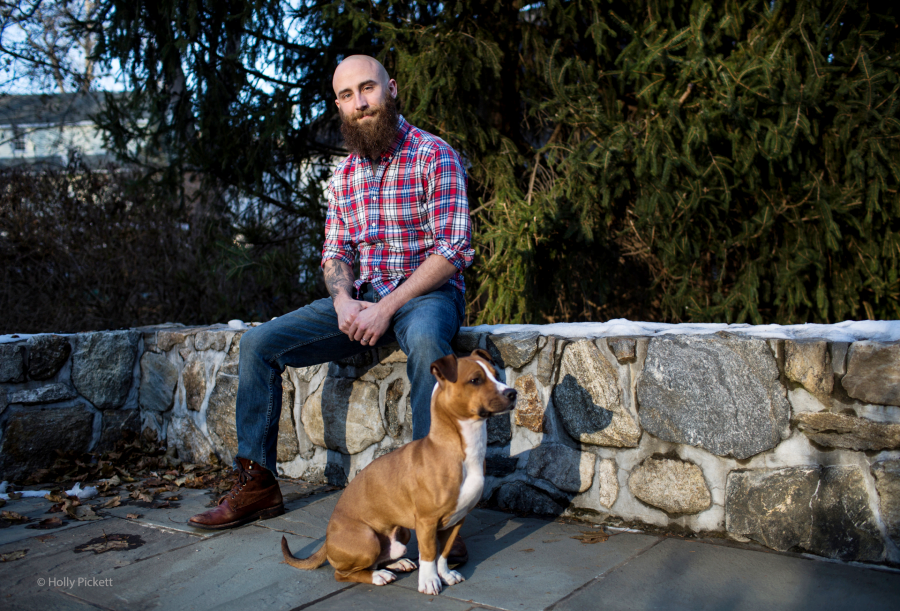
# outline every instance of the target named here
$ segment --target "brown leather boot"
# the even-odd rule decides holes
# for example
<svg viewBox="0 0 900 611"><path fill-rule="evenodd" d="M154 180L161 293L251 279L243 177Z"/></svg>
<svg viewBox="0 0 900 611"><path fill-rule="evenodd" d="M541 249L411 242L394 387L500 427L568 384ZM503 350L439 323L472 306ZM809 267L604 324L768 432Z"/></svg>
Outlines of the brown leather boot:
<svg viewBox="0 0 900 611"><path fill-rule="evenodd" d="M283 498L277 481L270 471L244 458L238 458L235 472L236 480L230 492L221 497L216 508L194 516L189 521L190 525L205 529L225 529L232 528L259 518L271 518L284 513Z"/></svg>
<svg viewBox="0 0 900 611"><path fill-rule="evenodd" d="M466 563L468 560L468 554L466 546L461 536L458 533L457 536L453 542L447 559L448 565L460 565Z"/></svg>

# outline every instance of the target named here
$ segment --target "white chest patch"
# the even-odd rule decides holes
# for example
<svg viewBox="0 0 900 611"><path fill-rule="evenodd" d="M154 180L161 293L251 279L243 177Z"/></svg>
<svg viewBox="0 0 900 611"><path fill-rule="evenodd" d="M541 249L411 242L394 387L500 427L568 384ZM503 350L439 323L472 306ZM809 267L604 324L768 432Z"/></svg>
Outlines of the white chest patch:
<svg viewBox="0 0 900 611"><path fill-rule="evenodd" d="M463 466L463 478L455 511L448 522L445 528L453 526L468 514L474 507L480 499L484 488L484 480L483 467L487 442L487 433L486 420L459 420L464 441L466 445Z"/></svg>

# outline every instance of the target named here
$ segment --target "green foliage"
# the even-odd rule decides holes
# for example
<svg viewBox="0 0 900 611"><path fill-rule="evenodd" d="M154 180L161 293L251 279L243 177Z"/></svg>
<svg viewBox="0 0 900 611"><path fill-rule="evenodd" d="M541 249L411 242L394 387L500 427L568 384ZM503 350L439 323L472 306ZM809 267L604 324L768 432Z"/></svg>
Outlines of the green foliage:
<svg viewBox="0 0 900 611"><path fill-rule="evenodd" d="M800 0L796 2L639 0L629 2L590 0L413 2L353 0L300 2L294 9L280 2L107 2L103 4L104 35L98 54L121 61L138 88L147 123L127 120L135 111L110 112L107 123L111 140L125 151L137 141L157 143L135 156L175 183L185 167L201 172L223 207L276 240L300 235L283 229L295 219L307 219L306 253L320 240L321 177L302 170L331 153L320 136L335 118L329 79L339 57L353 52L377 55L399 83L406 118L449 141L467 159L478 259L469 276L471 322L535 322L612 318L744 322L831 322L848 318L897 318L900 314L898 196L900 145L897 8L858 1ZM153 151L166 151L169 158L151 164Z"/></svg>

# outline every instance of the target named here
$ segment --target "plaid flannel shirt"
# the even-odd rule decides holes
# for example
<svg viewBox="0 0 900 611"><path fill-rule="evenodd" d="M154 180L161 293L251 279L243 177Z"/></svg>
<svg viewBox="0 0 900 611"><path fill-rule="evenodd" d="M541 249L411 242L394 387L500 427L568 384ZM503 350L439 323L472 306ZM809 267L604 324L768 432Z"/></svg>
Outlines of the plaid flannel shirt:
<svg viewBox="0 0 900 611"><path fill-rule="evenodd" d="M398 133L393 145L377 162L351 154L336 169L327 188L328 207L321 266L329 259L338 259L352 266L355 250L360 256L360 278L354 283L357 289L368 281L382 297L386 296L433 254L441 255L459 270L449 282L465 293L462 271L472 264L474 251L471 247L471 224L468 207L466 174L458 155L445 141L410 125L401 115Z"/></svg>

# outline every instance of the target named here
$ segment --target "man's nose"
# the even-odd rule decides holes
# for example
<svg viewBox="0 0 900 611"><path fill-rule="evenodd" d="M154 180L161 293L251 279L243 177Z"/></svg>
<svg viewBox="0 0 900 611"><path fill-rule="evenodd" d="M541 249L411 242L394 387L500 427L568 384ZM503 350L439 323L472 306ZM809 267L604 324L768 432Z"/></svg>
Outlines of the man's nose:
<svg viewBox="0 0 900 611"><path fill-rule="evenodd" d="M365 96L361 93L357 93L355 96L355 110L364 110L368 108L369 104Z"/></svg>

